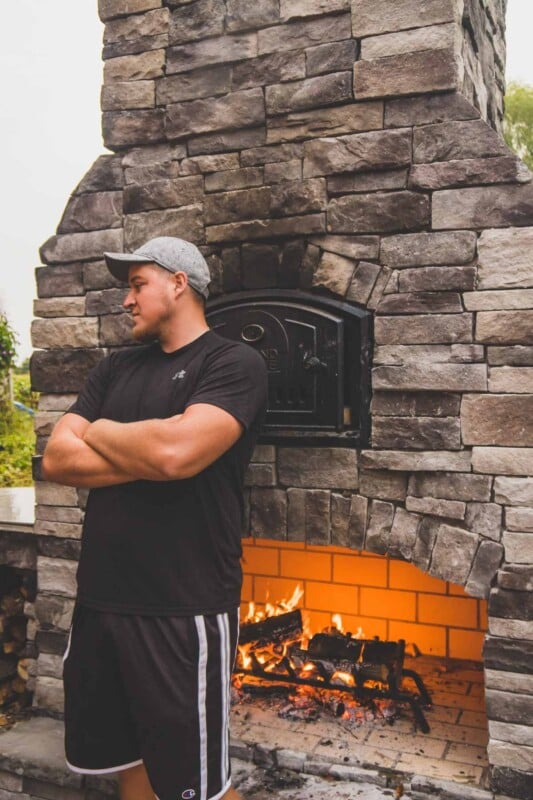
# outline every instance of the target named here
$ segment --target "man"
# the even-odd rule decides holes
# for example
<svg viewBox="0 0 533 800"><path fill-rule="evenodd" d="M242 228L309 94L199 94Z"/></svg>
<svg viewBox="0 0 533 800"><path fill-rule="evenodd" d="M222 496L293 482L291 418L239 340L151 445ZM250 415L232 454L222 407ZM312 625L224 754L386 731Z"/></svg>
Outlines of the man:
<svg viewBox="0 0 533 800"><path fill-rule="evenodd" d="M228 743L229 683L238 634L243 476L255 443L266 402L266 368L262 357L246 344L229 341L209 329L203 312L210 278L206 262L196 246L175 237L157 237L131 254L104 253L107 266L114 276L130 283L124 306L132 314L134 339L150 344L111 353L92 371L77 401L57 424L42 459L45 478L69 485L90 488L77 575L78 591L64 663L66 756L72 770L91 775L118 771L121 800L164 800L235 800L239 796L230 786Z"/></svg>

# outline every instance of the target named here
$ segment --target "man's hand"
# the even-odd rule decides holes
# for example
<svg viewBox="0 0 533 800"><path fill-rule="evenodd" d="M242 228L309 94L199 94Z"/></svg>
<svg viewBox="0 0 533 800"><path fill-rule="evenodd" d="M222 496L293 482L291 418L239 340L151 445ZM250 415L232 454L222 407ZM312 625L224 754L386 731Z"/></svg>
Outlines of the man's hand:
<svg viewBox="0 0 533 800"><path fill-rule="evenodd" d="M215 461L241 437L243 427L230 413L210 404L193 404L183 414L164 419L155 419L129 423L120 423L105 419L98 420L89 426L84 435L84 442L120 470L148 480L165 481L187 478L197 474Z"/></svg>
<svg viewBox="0 0 533 800"><path fill-rule="evenodd" d="M92 488L119 484L137 480L135 476L119 468L84 442L83 437L90 425L86 419L76 414L67 413L59 420L54 429L44 452L42 464L43 475L46 479L70 486Z"/></svg>

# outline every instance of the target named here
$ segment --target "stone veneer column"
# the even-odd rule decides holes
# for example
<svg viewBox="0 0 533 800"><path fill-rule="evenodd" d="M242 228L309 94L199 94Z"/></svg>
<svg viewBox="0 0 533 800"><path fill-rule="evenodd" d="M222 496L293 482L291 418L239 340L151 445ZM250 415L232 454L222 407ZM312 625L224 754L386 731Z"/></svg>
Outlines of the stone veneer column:
<svg viewBox="0 0 533 800"><path fill-rule="evenodd" d="M105 143L115 154L100 157L71 196L56 234L40 250L45 267L38 269L32 368L34 387L43 393L36 423L39 453L57 417L68 407L90 368L110 349L128 342L128 319L121 308L122 293L101 262L103 250L132 249L153 235L181 235L197 243L211 263L214 294L266 287L298 288L333 294L372 310L375 316L371 447L361 452L339 448L258 447L247 478L250 526L255 535L364 549L411 561L428 573L464 586L475 597L489 597L490 628L485 651L494 787L526 799L533 773L531 571L533 560L533 318L533 191L530 174L499 137L503 66L503 4L491 0L449 0L258 0L99 0L105 27L102 105ZM84 493L38 481L36 534L39 551L38 642L40 650L36 705L45 712L61 713L60 667L73 603Z"/></svg>

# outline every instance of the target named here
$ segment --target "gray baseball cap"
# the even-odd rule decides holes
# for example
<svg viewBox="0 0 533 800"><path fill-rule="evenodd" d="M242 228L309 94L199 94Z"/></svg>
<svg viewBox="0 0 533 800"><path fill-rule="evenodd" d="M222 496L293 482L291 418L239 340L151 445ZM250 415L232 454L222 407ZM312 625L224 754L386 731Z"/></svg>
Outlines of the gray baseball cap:
<svg viewBox="0 0 533 800"><path fill-rule="evenodd" d="M107 266L112 275L120 281L127 282L129 269L132 264L141 264L154 263L172 273L182 271L187 274L189 285L207 299L209 293L207 288L211 280L208 266L202 254L194 244L177 237L164 236L151 239L132 253L119 253L105 252L104 257Z"/></svg>

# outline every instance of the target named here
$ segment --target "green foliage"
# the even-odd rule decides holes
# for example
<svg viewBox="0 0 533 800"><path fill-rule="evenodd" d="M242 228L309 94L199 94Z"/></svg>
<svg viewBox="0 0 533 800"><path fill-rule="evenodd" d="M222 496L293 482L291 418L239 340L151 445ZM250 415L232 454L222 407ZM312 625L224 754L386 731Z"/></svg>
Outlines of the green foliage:
<svg viewBox="0 0 533 800"><path fill-rule="evenodd" d="M533 171L533 86L511 82L508 87L505 99L504 137L510 148L519 155L529 168Z"/></svg>
<svg viewBox="0 0 533 800"><path fill-rule="evenodd" d="M14 400L24 404L26 406L35 410L37 409L39 394L31 390L30 376L28 372L22 372L19 370L14 370L12 377Z"/></svg>
<svg viewBox="0 0 533 800"><path fill-rule="evenodd" d="M0 373L7 372L13 364L16 354L17 337L4 314L0 312Z"/></svg>
<svg viewBox="0 0 533 800"><path fill-rule="evenodd" d="M35 436L33 428L33 417L28 413L14 409L0 415L0 487L12 487L31 486L33 482L32 475L32 458L35 448ZM14 399L31 408L36 408L38 397L37 393L31 392L29 373L13 375L13 391Z"/></svg>

